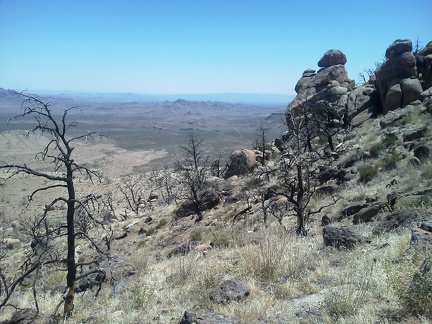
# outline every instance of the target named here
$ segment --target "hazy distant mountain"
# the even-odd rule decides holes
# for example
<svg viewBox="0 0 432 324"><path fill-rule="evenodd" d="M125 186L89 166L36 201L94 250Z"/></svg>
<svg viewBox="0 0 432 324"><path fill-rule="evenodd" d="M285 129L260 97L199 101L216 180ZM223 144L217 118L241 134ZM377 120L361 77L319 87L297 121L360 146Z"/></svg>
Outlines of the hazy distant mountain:
<svg viewBox="0 0 432 324"><path fill-rule="evenodd" d="M103 101L107 100L111 101L115 100L122 101L126 100L129 101L152 102L174 101L178 99L182 99L192 101L216 101L225 102L264 105L282 105L286 106L294 97L294 95L270 94L240 93L224 93L202 94L163 94L157 95L129 93L100 93L64 91L44 91L32 90L33 93L55 95L67 96L75 98L88 99Z"/></svg>

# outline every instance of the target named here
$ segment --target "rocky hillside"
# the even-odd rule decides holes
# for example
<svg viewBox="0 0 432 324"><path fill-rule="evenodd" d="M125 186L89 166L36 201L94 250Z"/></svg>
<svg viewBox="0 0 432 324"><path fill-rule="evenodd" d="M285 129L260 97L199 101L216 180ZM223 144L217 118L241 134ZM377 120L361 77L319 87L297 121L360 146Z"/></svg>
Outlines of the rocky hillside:
<svg viewBox="0 0 432 324"><path fill-rule="evenodd" d="M191 137L176 168L136 174L126 178L110 178L95 186L82 175L77 177L81 193L99 192L108 209L101 209L99 219L112 232L108 238L98 226L88 230L95 244L105 247L97 262L84 266L83 272L100 268L106 276L81 278L72 319L77 322L108 323L387 323L398 322L423 323L432 320L432 275L430 270L432 223L432 172L431 151L432 99L431 76L432 41L424 49L413 52L411 40L397 40L386 49L386 58L365 84L357 85L349 78L344 67L347 59L340 50L330 50L318 61L319 71L306 69L296 86L297 97L288 105L285 114L288 130L275 139L267 139L264 131L254 147L235 151L229 156L227 166L219 160L206 165L198 138ZM64 276L53 267L46 266L37 274L44 280L25 280L9 302L21 309L5 308L1 319L35 314L33 291L39 292L40 321L46 321L60 302L64 287ZM2 278L7 281L20 271L19 262L31 249L26 221L3 216ZM88 261L99 252L82 238L78 257ZM2 184L4 192L19 182ZM61 252L63 241L52 247ZM140 195L131 205L131 193ZM61 217L61 209L52 212Z"/></svg>

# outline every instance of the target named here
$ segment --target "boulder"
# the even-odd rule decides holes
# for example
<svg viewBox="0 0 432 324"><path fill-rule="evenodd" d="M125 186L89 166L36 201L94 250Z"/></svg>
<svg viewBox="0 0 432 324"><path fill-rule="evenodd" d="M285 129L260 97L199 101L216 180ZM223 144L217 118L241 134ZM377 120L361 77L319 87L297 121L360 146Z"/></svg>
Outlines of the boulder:
<svg viewBox="0 0 432 324"><path fill-rule="evenodd" d="M350 120L364 111L369 110L374 110L376 102L375 98L376 96L376 91L373 87L367 86L361 86L356 88L349 94L348 98L347 107L348 119Z"/></svg>
<svg viewBox="0 0 432 324"><path fill-rule="evenodd" d="M422 86L420 82L417 78L408 78L410 79L405 79L400 82L401 90L403 94L402 103L402 107L406 106L412 102L421 98L421 93L422 95L423 90Z"/></svg>
<svg viewBox="0 0 432 324"><path fill-rule="evenodd" d="M341 169L350 168L354 166L357 162L362 160L365 154L365 151L362 149L357 149L357 151L349 156L344 158L340 163L339 166Z"/></svg>
<svg viewBox="0 0 432 324"><path fill-rule="evenodd" d="M412 102L421 98L422 88L417 71L417 60L412 52L412 44L410 40L397 40L389 46L386 52L387 59L375 70L376 78L376 84L379 94L381 105L385 114L397 108L405 106Z"/></svg>
<svg viewBox="0 0 432 324"><path fill-rule="evenodd" d="M199 309L201 310L186 310L184 314L179 323L180 324L230 324L235 323L229 316L219 313L214 312L207 310Z"/></svg>
<svg viewBox="0 0 432 324"><path fill-rule="evenodd" d="M227 280L222 282L219 286L209 290L209 296L210 300L214 301L220 304L227 304L233 301L240 301L247 297L250 293L250 289L239 282L235 280Z"/></svg>
<svg viewBox="0 0 432 324"><path fill-rule="evenodd" d="M386 114L391 111L395 110L397 108L401 107L403 93L402 95L401 85L398 83L392 86L388 89L384 99L383 106L383 112Z"/></svg>
<svg viewBox="0 0 432 324"><path fill-rule="evenodd" d="M194 250L197 246L201 245L201 242L199 241L191 241L186 243L178 246L172 250L167 254L167 257L170 258L176 255L182 255L182 256L186 255L190 252Z"/></svg>
<svg viewBox="0 0 432 324"><path fill-rule="evenodd" d="M418 52L417 57L417 65L419 76L421 75L421 80L423 88L424 89L430 88L432 85L432 41L431 41L427 43L427 44L422 50Z"/></svg>
<svg viewBox="0 0 432 324"><path fill-rule="evenodd" d="M410 131L405 133L403 137L403 141L405 142L409 142L414 141L420 139L424 137L427 131L427 127L425 126L419 128L411 130Z"/></svg>
<svg viewBox="0 0 432 324"><path fill-rule="evenodd" d="M356 245L360 243L366 242L365 238L358 234L346 228L338 228L330 226L325 226L323 229L323 237L325 246L332 246L336 248L352 248Z"/></svg>
<svg viewBox="0 0 432 324"><path fill-rule="evenodd" d="M358 213L354 214L353 219L353 223L356 224L367 222L371 222L373 218L379 214L382 210L383 206L379 205L373 205L375 206L368 207L360 210Z"/></svg>
<svg viewBox="0 0 432 324"><path fill-rule="evenodd" d="M321 184L323 184L332 179L334 179L338 182L341 182L346 174L347 174L347 171L343 169L337 169L329 167L326 167L321 170L317 176Z"/></svg>
<svg viewBox="0 0 432 324"><path fill-rule="evenodd" d="M12 249L12 250L21 248L22 244L20 240L15 238L4 238L2 242L8 249Z"/></svg>
<svg viewBox="0 0 432 324"><path fill-rule="evenodd" d="M387 59L392 59L397 56L406 52L411 52L412 50L412 41L408 39L400 40L402 39L396 39L387 49L385 55Z"/></svg>
<svg viewBox="0 0 432 324"><path fill-rule="evenodd" d="M429 158L430 154L431 148L427 143L420 143L416 145L413 150L414 156L415 157L419 159L421 161Z"/></svg>
<svg viewBox="0 0 432 324"><path fill-rule="evenodd" d="M195 201L189 199L181 203L179 207L175 213L178 218L186 217L195 214L199 211L203 211L211 209L215 207L220 201L219 196L215 192L207 190L208 191L203 191L198 194L200 198L199 207Z"/></svg>
<svg viewBox="0 0 432 324"><path fill-rule="evenodd" d="M325 68L331 66L340 64L344 65L347 61L347 59L344 53L337 49L331 49L326 52L318 62L318 66L321 67Z"/></svg>
<svg viewBox="0 0 432 324"><path fill-rule="evenodd" d="M335 52L331 50L324 55L322 59L322 64L327 66L315 73L315 70L306 70L295 86L296 96L289 104L285 112L288 124L289 124L289 115L292 113L298 116L302 109L302 105L308 102L308 104L312 105L316 104L319 100L334 100L336 104L341 106L345 104L341 103L348 101L348 93L354 86L354 82L348 78L347 72L342 62L347 61L345 56L341 51Z"/></svg>
<svg viewBox="0 0 432 324"><path fill-rule="evenodd" d="M350 205L346 207L341 211L340 215L339 220L353 215L357 213L361 210L369 206L365 203L358 203L360 204L356 204Z"/></svg>
<svg viewBox="0 0 432 324"><path fill-rule="evenodd" d="M10 320L7 320L3 322L0 323L4 324L21 324L42 323L43 314L35 309L28 308L24 308L16 311L12 316Z"/></svg>
<svg viewBox="0 0 432 324"><path fill-rule="evenodd" d="M252 172L256 166L256 157L255 153L251 150L246 149L242 149L233 152L230 154L228 167L225 176L226 179L235 175L243 175Z"/></svg>
<svg viewBox="0 0 432 324"><path fill-rule="evenodd" d="M404 209L390 214L385 217L383 221L380 222L374 227L373 232L376 236L377 235L397 229L401 227L408 226L416 222L421 221L425 221L430 219L430 213L428 210L416 208L411 208L407 209Z"/></svg>

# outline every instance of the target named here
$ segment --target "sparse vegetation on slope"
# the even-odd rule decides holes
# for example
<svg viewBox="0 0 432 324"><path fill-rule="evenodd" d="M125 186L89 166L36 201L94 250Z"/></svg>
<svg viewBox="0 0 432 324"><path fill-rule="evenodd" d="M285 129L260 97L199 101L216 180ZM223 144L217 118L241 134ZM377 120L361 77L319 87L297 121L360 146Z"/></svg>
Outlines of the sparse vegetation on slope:
<svg viewBox="0 0 432 324"><path fill-rule="evenodd" d="M341 80L329 80L325 92L317 92L302 105L312 105L306 114L289 115L293 122L288 131L265 145L257 145L269 152L246 150L234 152L229 163L246 163L239 168L231 168L229 177L211 175L210 168L205 170L205 185L219 198L219 203L208 209L200 209L199 223L195 222L196 208L190 214L177 217L183 185L179 172L170 167L132 175L128 178L110 178L97 187L81 179L77 184L83 192L101 190L109 213L101 217L111 229L109 236L104 236L92 227L88 231L102 242L111 242L105 247L108 263L101 260L99 266L110 274L110 281L78 293L75 299L76 308L71 321L98 323L192 323L196 312L206 319L224 318L225 322L254 323L361 323L394 322L425 323L432 320L431 274L432 188L431 136L427 130L431 127L431 114L427 108L430 95L383 114L372 82L355 88L343 74ZM50 269L44 268L44 280L39 283L41 317L48 319L62 293L58 286L63 279ZM2 277L13 277L19 263L30 249L26 245L16 249L11 245L1 250ZM32 308L33 288L31 281L23 281L9 302L19 309ZM24 243L29 236L4 216L4 239L19 236ZM124 181L139 184L139 197L131 206L119 188L126 188ZM316 120L309 114L320 107L333 108L338 112ZM299 87L309 87L320 73L305 72ZM1 209L18 201L15 196L2 196ZM9 319L15 311L15 307L6 307L0 319ZM94 253L88 245L83 245L83 261ZM6 192L17 182L2 184L1 191ZM309 127L320 122L320 131ZM193 163L186 170L197 170Z"/></svg>

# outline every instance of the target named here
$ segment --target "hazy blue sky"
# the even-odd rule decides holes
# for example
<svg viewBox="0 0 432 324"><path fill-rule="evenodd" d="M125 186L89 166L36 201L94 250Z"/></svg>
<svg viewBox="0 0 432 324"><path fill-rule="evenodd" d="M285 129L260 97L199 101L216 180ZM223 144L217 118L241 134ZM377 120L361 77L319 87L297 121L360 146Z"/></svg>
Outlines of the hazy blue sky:
<svg viewBox="0 0 432 324"><path fill-rule="evenodd" d="M347 56L346 68L351 79L359 80L358 74L383 59L386 48L397 38L420 39L422 46L432 39L432 0L320 1L222 0L122 1L96 0L46 1L0 0L0 87L19 90L59 90L144 93L151 94L243 92L252 93L294 94L294 86L306 68L317 69L317 62L325 51L332 48L341 49Z"/></svg>

